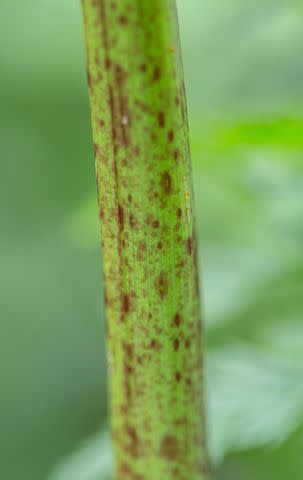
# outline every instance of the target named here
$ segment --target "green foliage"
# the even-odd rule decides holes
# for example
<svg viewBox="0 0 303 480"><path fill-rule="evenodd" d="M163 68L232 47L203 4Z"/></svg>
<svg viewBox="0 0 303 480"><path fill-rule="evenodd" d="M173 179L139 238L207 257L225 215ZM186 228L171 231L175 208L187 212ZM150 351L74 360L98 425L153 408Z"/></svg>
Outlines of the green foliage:
<svg viewBox="0 0 303 480"><path fill-rule="evenodd" d="M280 447L303 423L303 368L298 366L303 353L301 344L292 360L282 360L277 350L273 353L267 349L235 341L222 347L212 349L208 358L208 385L210 393L209 407L211 436L210 445L213 460L218 466L227 453L241 451L258 447ZM69 458L50 480L78 480L77 471L80 480L108 480L111 468L109 443L101 443L101 433L83 449ZM302 334L302 327L298 321L296 327L291 325L286 329L281 329L275 343L281 346L281 340L288 339L282 349L293 348Z"/></svg>
<svg viewBox="0 0 303 480"><path fill-rule="evenodd" d="M218 461L219 480L301 478L302 470L301 338L303 266L302 243L303 168L302 155L302 4L296 0L229 1L227 7L223 0L179 2L192 130L196 202L200 226L201 256L209 354L207 361L210 390L209 408L211 415L210 438L213 454ZM2 0L0 8L3 27L0 32L1 84L0 140L2 157L0 198L1 228L0 248L1 324L1 406L4 413L1 420L2 476L11 479L42 480L63 455L67 456L101 424L106 402L104 352L99 353L102 337L100 261L94 200L95 188L85 77L80 5L73 1ZM234 420L246 416L251 420L244 432ZM219 380L217 385L210 384L213 375Z"/></svg>
<svg viewBox="0 0 303 480"><path fill-rule="evenodd" d="M108 436L103 436L98 434L94 437L87 440L85 444L69 458L63 462L58 467L49 478L49 480L110 480L112 477L111 473L112 469L112 455Z"/></svg>

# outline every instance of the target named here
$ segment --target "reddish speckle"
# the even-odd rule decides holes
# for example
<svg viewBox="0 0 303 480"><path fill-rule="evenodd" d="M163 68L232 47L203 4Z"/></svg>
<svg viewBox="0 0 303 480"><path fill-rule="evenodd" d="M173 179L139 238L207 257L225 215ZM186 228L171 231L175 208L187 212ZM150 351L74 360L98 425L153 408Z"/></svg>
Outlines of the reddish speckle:
<svg viewBox="0 0 303 480"><path fill-rule="evenodd" d="M97 144L95 142L94 144L94 154L95 158L96 158L99 152L99 148Z"/></svg>
<svg viewBox="0 0 303 480"><path fill-rule="evenodd" d="M180 343L178 339L175 339L173 343L173 345L174 351L178 351L180 346Z"/></svg>
<svg viewBox="0 0 303 480"><path fill-rule="evenodd" d="M93 84L93 82L91 74L89 70L87 70L87 80L89 88L91 88Z"/></svg>
<svg viewBox="0 0 303 480"><path fill-rule="evenodd" d="M116 178L117 178L118 174L117 168L117 164L115 160L113 164L113 173Z"/></svg>
<svg viewBox="0 0 303 480"><path fill-rule="evenodd" d="M111 302L110 302L107 291L105 289L104 291L104 299L105 305L110 305Z"/></svg>
<svg viewBox="0 0 303 480"><path fill-rule="evenodd" d="M179 159L180 155L180 153L178 149L176 149L173 154L174 155L174 159L177 160Z"/></svg>
<svg viewBox="0 0 303 480"><path fill-rule="evenodd" d="M161 300L163 300L166 296L168 292L168 282L166 274L163 272L161 272L161 273L155 280L154 284L157 292Z"/></svg>
<svg viewBox="0 0 303 480"><path fill-rule="evenodd" d="M101 82L103 79L103 75L99 73L97 77L96 82Z"/></svg>
<svg viewBox="0 0 303 480"><path fill-rule="evenodd" d="M108 70L110 69L111 65L110 59L107 57L106 56L104 63L105 69Z"/></svg>
<svg viewBox="0 0 303 480"><path fill-rule="evenodd" d="M131 203L132 201L132 195L130 194L129 193L127 199L128 197L128 202Z"/></svg>
<svg viewBox="0 0 303 480"><path fill-rule="evenodd" d="M119 469L120 473L123 474L123 478L122 476L123 479L125 474L125 476L128 476L132 474L132 473L131 469L129 465L125 463L122 463Z"/></svg>
<svg viewBox="0 0 303 480"><path fill-rule="evenodd" d="M179 313L176 313L174 317L174 322L175 326L179 327L181 323L181 317Z"/></svg>
<svg viewBox="0 0 303 480"><path fill-rule="evenodd" d="M160 344L158 340L154 339L152 339L150 343L150 347L152 350L159 351L161 347L160 348Z"/></svg>
<svg viewBox="0 0 303 480"><path fill-rule="evenodd" d="M124 294L122 296L122 309L124 313L129 313L130 309L130 299L128 295Z"/></svg>
<svg viewBox="0 0 303 480"><path fill-rule="evenodd" d="M160 80L161 76L161 71L160 67L155 67L153 71L152 80L155 82Z"/></svg>
<svg viewBox="0 0 303 480"><path fill-rule="evenodd" d="M163 112L159 112L158 115L158 123L161 128L164 128L165 126L165 116Z"/></svg>
<svg viewBox="0 0 303 480"><path fill-rule="evenodd" d="M120 230L123 230L124 228L124 212L123 208L119 203L118 208L117 214L118 216L118 222Z"/></svg>
<svg viewBox="0 0 303 480"><path fill-rule="evenodd" d="M115 68L115 77L119 86L124 82L126 78L126 74L120 65L116 65Z"/></svg>
<svg viewBox="0 0 303 480"><path fill-rule="evenodd" d="M162 250L163 246L162 242L160 240L157 245L157 249L160 250Z"/></svg>
<svg viewBox="0 0 303 480"><path fill-rule="evenodd" d="M170 174L168 172L164 172L161 176L161 186L166 195L170 194L172 189L172 182Z"/></svg>
<svg viewBox="0 0 303 480"><path fill-rule="evenodd" d="M125 15L120 15L118 19L119 23L124 26L127 24L127 19Z"/></svg>
<svg viewBox="0 0 303 480"><path fill-rule="evenodd" d="M125 427L126 432L128 436L129 441L127 445L125 446L125 450L133 457L139 457L141 452L140 453L141 447L141 443L135 428L128 424Z"/></svg>
<svg viewBox="0 0 303 480"><path fill-rule="evenodd" d="M190 256L192 254L193 246L192 238L190 236L187 241L187 251Z"/></svg>
<svg viewBox="0 0 303 480"><path fill-rule="evenodd" d="M125 431L127 435L127 439L125 445L124 443L124 448L127 453L132 457L138 458L139 457L143 455L144 455L144 450L145 446L143 442L141 440L135 428L131 425L127 423L126 423L125 427ZM139 480L144 480L143 477L139 478L140 477L134 474L130 477L130 479ZM137 391L139 395L141 394L140 390L138 389Z"/></svg>
<svg viewBox="0 0 303 480"><path fill-rule="evenodd" d="M133 359L134 353L134 347L130 344L126 342L122 342L124 343L122 344L125 355L130 359Z"/></svg>
<svg viewBox="0 0 303 480"><path fill-rule="evenodd" d="M124 378L123 382L124 394L126 398L126 401L129 403L131 399L131 389L128 380L127 376L126 378Z"/></svg>
<svg viewBox="0 0 303 480"><path fill-rule="evenodd" d="M178 208L177 211L177 217L180 218L182 217L182 212L181 208Z"/></svg>
<svg viewBox="0 0 303 480"><path fill-rule="evenodd" d="M133 366L132 368L129 364L125 363L124 366L124 372L127 378L129 376L133 373Z"/></svg>
<svg viewBox="0 0 303 480"><path fill-rule="evenodd" d="M158 220L154 219L154 217L150 214L149 214L146 219L146 224L151 227L156 229L157 227L158 229L160 224Z"/></svg>
<svg viewBox="0 0 303 480"><path fill-rule="evenodd" d="M137 227L138 223L137 219L135 218L133 214L130 214L129 217L129 223L131 228L134 229Z"/></svg>
<svg viewBox="0 0 303 480"><path fill-rule="evenodd" d="M185 345L186 349L189 349L190 347L191 342L189 341L191 340L187 339L185 341Z"/></svg>
<svg viewBox="0 0 303 480"><path fill-rule="evenodd" d="M101 120L98 120L98 125L101 129L102 128L105 126L105 123L103 119L99 119Z"/></svg>
<svg viewBox="0 0 303 480"><path fill-rule="evenodd" d="M174 139L174 132L171 130L170 130L167 135L168 141L171 143Z"/></svg>
<svg viewBox="0 0 303 480"><path fill-rule="evenodd" d="M138 244L138 249L143 252L147 251L146 250L146 243L144 241L140 241Z"/></svg>
<svg viewBox="0 0 303 480"><path fill-rule="evenodd" d="M174 436L170 435L166 435L162 440L160 448L160 455L166 459L170 461L176 461L179 457L179 448L177 440Z"/></svg>
<svg viewBox="0 0 303 480"><path fill-rule="evenodd" d="M182 377L181 378L181 373L180 372L176 372L175 378L176 378L177 383L179 383L180 382Z"/></svg>
<svg viewBox="0 0 303 480"><path fill-rule="evenodd" d="M140 71L143 73L145 73L147 71L147 67L146 64L141 64L139 67Z"/></svg>

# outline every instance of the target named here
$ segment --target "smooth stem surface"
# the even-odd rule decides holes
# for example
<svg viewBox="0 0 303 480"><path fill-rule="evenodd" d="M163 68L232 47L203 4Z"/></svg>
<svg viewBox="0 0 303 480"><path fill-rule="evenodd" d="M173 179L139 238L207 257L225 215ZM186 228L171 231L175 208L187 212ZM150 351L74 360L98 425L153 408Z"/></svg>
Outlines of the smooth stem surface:
<svg viewBox="0 0 303 480"><path fill-rule="evenodd" d="M112 431L116 462L116 480L201 480L209 477L205 447L203 401L201 326L195 231L192 204L191 165L188 144L187 118L175 1L169 0L83 0L87 53L88 75L103 248L108 341L109 383Z"/></svg>

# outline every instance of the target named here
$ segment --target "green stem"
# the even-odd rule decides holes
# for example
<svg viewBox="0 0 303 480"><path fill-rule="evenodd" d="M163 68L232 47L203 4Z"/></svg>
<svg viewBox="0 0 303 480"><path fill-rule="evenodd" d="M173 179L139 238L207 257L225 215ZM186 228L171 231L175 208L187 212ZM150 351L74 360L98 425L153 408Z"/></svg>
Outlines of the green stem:
<svg viewBox="0 0 303 480"><path fill-rule="evenodd" d="M108 340L109 381L112 433L115 451L117 479L152 480L201 480L209 477L204 430L201 327L195 231L192 204L192 185L186 109L175 0L83 0L89 86L102 237Z"/></svg>

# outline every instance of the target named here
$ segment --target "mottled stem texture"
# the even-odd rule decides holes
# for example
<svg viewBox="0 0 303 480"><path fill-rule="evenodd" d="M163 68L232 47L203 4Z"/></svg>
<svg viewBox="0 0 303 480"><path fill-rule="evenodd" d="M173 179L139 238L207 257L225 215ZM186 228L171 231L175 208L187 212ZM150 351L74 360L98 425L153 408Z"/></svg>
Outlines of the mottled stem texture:
<svg viewBox="0 0 303 480"><path fill-rule="evenodd" d="M175 0L83 0L88 75L102 239L107 326L111 428L115 455L117 480L203 480L209 478L204 429L202 362L202 340L197 263L197 247L192 206L192 179L188 140L187 116Z"/></svg>

